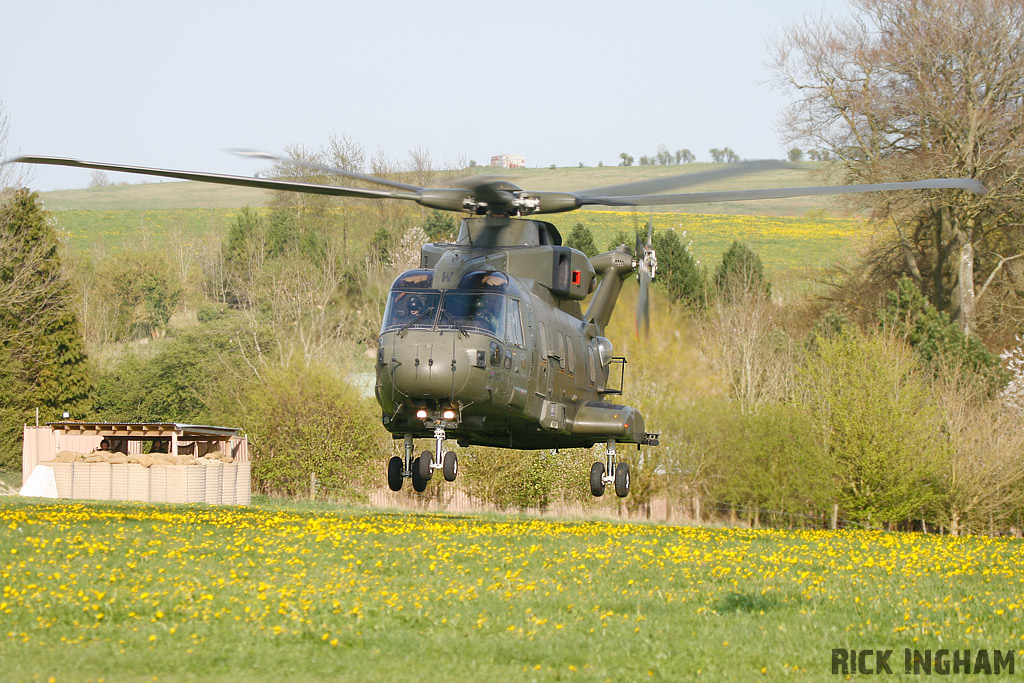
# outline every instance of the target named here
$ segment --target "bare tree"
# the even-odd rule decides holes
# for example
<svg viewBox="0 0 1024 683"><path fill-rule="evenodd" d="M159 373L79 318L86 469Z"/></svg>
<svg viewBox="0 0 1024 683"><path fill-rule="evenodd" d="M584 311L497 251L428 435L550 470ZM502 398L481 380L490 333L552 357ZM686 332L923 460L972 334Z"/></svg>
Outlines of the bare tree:
<svg viewBox="0 0 1024 683"><path fill-rule="evenodd" d="M88 187L91 188L106 187L112 184L107 173L100 170L96 170L91 173Z"/></svg>
<svg viewBox="0 0 1024 683"><path fill-rule="evenodd" d="M32 177L28 166L22 165L6 164L8 165L0 165L0 192L6 189L26 186ZM9 138L10 122L2 101L0 101L0 162L4 161L9 156L7 148Z"/></svg>
<svg viewBox="0 0 1024 683"><path fill-rule="evenodd" d="M723 283L719 294L710 298L707 309L698 320L698 329L706 355L723 377L729 381L732 393L743 410L760 403L783 400L789 390L793 364L792 340L780 329L776 319L778 308L766 291L763 279L750 269L741 268L731 272Z"/></svg>
<svg viewBox="0 0 1024 683"><path fill-rule="evenodd" d="M949 368L936 384L936 396L942 407L944 418L943 430L950 442L950 455L942 471L944 496L940 519L954 537L962 533L989 533L1005 529L1015 523L1024 505L1024 465L1019 454L1024 451L1024 431L1020 427L1020 414L1000 401L988 398L982 386L975 382L965 381L958 368Z"/></svg>
<svg viewBox="0 0 1024 683"><path fill-rule="evenodd" d="M778 83L796 96L781 122L789 141L801 142L825 155L845 180L867 182L908 180L926 177L971 177L980 179L990 191L982 196L951 190L914 193L861 195L858 201L895 230L890 238L901 254L903 272L909 274L941 310L949 311L969 333L974 328L976 262L983 270L995 267L982 256L1009 242L1021 245L1006 229L1024 210L1022 164L1024 134L1024 6L1013 0L852 0L852 18L810 19L788 29L772 46L770 60Z"/></svg>
<svg viewBox="0 0 1024 683"><path fill-rule="evenodd" d="M332 134L327 142L325 153L329 165L348 171L357 172L362 172L366 162L366 154L362 145L345 134L337 135Z"/></svg>

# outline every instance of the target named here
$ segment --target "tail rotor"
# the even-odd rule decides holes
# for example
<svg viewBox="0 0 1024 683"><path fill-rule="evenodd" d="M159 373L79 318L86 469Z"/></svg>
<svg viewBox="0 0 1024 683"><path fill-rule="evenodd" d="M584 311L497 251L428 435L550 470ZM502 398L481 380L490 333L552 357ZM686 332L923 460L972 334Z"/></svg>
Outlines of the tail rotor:
<svg viewBox="0 0 1024 683"><path fill-rule="evenodd" d="M645 336L649 334L650 321L649 304L649 292L650 282L654 278L657 268L657 260L655 251L652 245L653 229L653 223L650 217L647 226L647 234L646 243L643 243L638 233L636 237L636 247L634 253L634 266L638 271L639 291L635 315L635 326L636 334L640 335L641 328Z"/></svg>

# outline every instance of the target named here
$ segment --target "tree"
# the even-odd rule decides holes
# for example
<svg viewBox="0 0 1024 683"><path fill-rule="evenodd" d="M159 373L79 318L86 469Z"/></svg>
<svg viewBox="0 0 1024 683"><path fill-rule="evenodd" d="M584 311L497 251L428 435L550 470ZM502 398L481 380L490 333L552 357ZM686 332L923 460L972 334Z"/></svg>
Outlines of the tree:
<svg viewBox="0 0 1024 683"><path fill-rule="evenodd" d="M450 243L455 241L457 234L457 229L456 222L453 216L448 212L436 210L432 210L422 228L431 242L443 242Z"/></svg>
<svg viewBox="0 0 1024 683"><path fill-rule="evenodd" d="M104 171L96 170L91 173L88 187L91 188L106 187L112 184L108 176Z"/></svg>
<svg viewBox="0 0 1024 683"><path fill-rule="evenodd" d="M38 204L38 194L21 189L0 193L0 374L0 413L5 426L0 437L0 469L15 462L19 452L20 429L8 431L29 421L33 408L40 407L42 420L58 419L65 410L80 418L86 411L90 401L91 382L79 323L75 311L75 294L61 271L61 256L57 235L47 215Z"/></svg>
<svg viewBox="0 0 1024 683"><path fill-rule="evenodd" d="M592 233L583 223L576 222L565 241L565 245L581 251L589 257L595 256L598 252Z"/></svg>
<svg viewBox="0 0 1024 683"><path fill-rule="evenodd" d="M681 301L686 305L695 309L700 308L703 302L705 293L705 277L703 269L693 256L689 242L685 243L686 232L682 232L682 240L674 229L656 231L651 239L658 258L658 269L656 275L656 282L660 282L673 301Z"/></svg>
<svg viewBox="0 0 1024 683"><path fill-rule="evenodd" d="M764 266L759 256L744 243L735 240L724 253L721 263L716 268L714 281L717 288L724 296L729 297L738 287L747 290L759 290L770 297L771 287L764 274Z"/></svg>
<svg viewBox="0 0 1024 683"><path fill-rule="evenodd" d="M29 172L21 169L29 168L25 165L9 164L0 166L0 191L7 189L28 186ZM0 160L6 159L8 155L6 150L10 127L10 122L2 101L0 99Z"/></svg>
<svg viewBox="0 0 1024 683"><path fill-rule="evenodd" d="M673 156L664 144L659 144L656 153L656 160L659 165L667 165L671 164L673 160Z"/></svg>
<svg viewBox="0 0 1024 683"><path fill-rule="evenodd" d="M980 380L990 394L994 394L1003 388L1008 378L998 356L989 351L977 336L968 335L943 312L931 305L910 278L904 277L898 281L896 288L887 293L887 305L877 313L881 326L899 335L918 353L927 366L937 374L956 372Z"/></svg>
<svg viewBox="0 0 1024 683"><path fill-rule="evenodd" d="M726 147L724 148L712 148L709 152L711 155L714 163L739 163L739 157L731 148Z"/></svg>
<svg viewBox="0 0 1024 683"><path fill-rule="evenodd" d="M865 335L852 330L831 338L817 338L815 352L809 354L802 378L802 393L814 418L819 437L835 468L840 506L852 520L871 523L898 522L936 510L942 497L941 473L950 456L949 443L943 438L942 411L932 396L916 358L901 340L881 332Z"/></svg>
<svg viewBox="0 0 1024 683"><path fill-rule="evenodd" d="M788 154L788 158L790 162L799 162L803 160L804 153L801 149L797 147L793 147Z"/></svg>
<svg viewBox="0 0 1024 683"><path fill-rule="evenodd" d="M116 258L105 259L96 269L96 295L105 301L110 322L111 342L161 335L165 332L171 316L182 299L183 290L177 274L163 255L156 252L129 252L118 253Z"/></svg>
<svg viewBox="0 0 1024 683"><path fill-rule="evenodd" d="M947 312L968 332L974 331L976 270L991 271L1008 250L1021 252L1021 240L1010 227L1024 212L1024 134L1024 6L1011 0L852 0L853 17L809 20L789 28L773 46L771 60L778 82L799 97L788 109L782 125L790 140L803 142L831 157L835 168L850 182L902 181L931 177L970 177L980 179L989 190L984 196L955 190L895 194L859 195L858 204L872 209L875 219L893 227L888 241L899 260L881 264L889 278L908 273L939 310Z"/></svg>
<svg viewBox="0 0 1024 683"><path fill-rule="evenodd" d="M683 149L675 151L674 155L676 164L684 164L693 163L695 160L695 155L688 149Z"/></svg>
<svg viewBox="0 0 1024 683"><path fill-rule="evenodd" d="M622 152L619 156L621 160L618 166L632 166L634 162L634 158L626 152Z"/></svg>

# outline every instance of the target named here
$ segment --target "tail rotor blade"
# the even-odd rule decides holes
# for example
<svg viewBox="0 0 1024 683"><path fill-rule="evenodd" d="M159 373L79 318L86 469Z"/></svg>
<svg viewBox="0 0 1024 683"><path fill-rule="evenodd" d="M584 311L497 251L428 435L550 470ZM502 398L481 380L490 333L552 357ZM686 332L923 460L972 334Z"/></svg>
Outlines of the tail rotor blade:
<svg viewBox="0 0 1024 683"><path fill-rule="evenodd" d="M649 308L649 290L650 278L645 269L641 268L639 275L639 290L635 314L635 329L638 336L642 330L645 337L649 334L650 321Z"/></svg>

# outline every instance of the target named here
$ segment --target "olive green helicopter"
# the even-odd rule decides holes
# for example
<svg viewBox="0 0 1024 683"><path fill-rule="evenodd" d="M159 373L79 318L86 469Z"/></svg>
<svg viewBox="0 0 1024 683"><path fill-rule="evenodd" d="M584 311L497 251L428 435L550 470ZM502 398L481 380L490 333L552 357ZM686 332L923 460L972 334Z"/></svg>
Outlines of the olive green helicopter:
<svg viewBox="0 0 1024 683"><path fill-rule="evenodd" d="M388 486L398 492L408 477L416 491L423 491L437 469L449 483L458 477L458 456L444 446L452 438L462 447L478 445L517 449L555 449L604 445L605 457L592 464L590 486L593 496L601 496L609 484L621 498L629 494L630 466L618 458L617 445L658 446L658 433L647 431L641 412L611 399L621 394L625 357L616 356L605 332L625 280L635 273L639 281L637 327L648 327L649 287L658 267L649 224L646 239L593 257L564 245L556 226L534 217L592 206L639 207L876 191L947 188L984 192L980 182L968 178L853 185L678 193L666 192L739 174L788 165L778 161L747 162L713 170L572 192L528 191L498 177L467 177L444 188L429 188L250 150L235 150L246 156L303 165L382 188L376 189L82 161L63 157L21 156L4 163L49 164L330 196L413 201L424 207L466 214L455 242L423 244L419 267L400 274L390 288L378 341L375 390L385 430L404 441L404 456L392 456L387 466ZM433 439L432 448L415 456L414 439ZM589 297L585 312L580 304Z"/></svg>

